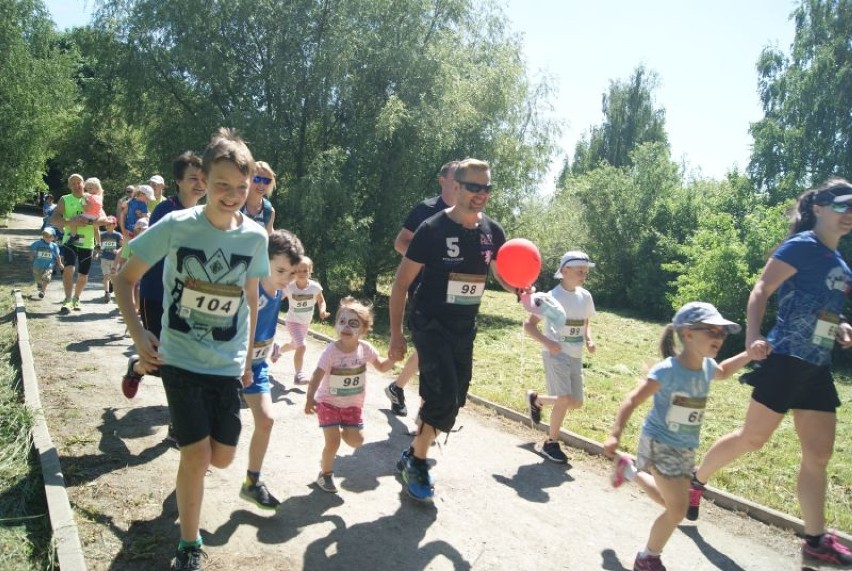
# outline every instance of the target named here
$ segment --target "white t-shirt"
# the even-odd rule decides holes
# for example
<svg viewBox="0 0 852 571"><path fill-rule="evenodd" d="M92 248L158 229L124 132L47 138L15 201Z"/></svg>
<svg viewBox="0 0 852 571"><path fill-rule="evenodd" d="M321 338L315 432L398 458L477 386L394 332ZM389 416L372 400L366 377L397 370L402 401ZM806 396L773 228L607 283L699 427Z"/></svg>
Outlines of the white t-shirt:
<svg viewBox="0 0 852 571"><path fill-rule="evenodd" d="M560 283L549 292L555 300L561 304L566 314L566 322L556 339L548 331L548 338L561 343L563 351L572 357L582 357L584 345L585 321L596 313L591 293L579 286L573 291L566 291Z"/></svg>
<svg viewBox="0 0 852 571"><path fill-rule="evenodd" d="M294 322L308 324L312 321L314 310L318 296L323 290L322 286L317 282L309 279L307 287L303 289L298 287L295 281L290 283L284 293L288 299L288 309L285 320L287 322Z"/></svg>

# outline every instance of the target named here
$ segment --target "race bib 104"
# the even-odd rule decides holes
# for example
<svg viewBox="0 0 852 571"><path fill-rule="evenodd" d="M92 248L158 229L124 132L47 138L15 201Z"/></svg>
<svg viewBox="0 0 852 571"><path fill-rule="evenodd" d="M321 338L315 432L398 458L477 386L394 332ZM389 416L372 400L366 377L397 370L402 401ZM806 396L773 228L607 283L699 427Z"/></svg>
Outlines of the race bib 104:
<svg viewBox="0 0 852 571"><path fill-rule="evenodd" d="M188 278L184 285L180 301L180 317L200 324L212 327L228 327L240 306L242 294L242 288L236 285L216 284Z"/></svg>

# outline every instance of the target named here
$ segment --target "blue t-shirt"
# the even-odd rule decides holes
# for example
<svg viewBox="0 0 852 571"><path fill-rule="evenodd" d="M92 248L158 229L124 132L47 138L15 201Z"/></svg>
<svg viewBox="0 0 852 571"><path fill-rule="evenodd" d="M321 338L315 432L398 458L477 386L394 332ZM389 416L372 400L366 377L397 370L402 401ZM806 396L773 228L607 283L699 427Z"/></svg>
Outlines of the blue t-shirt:
<svg viewBox="0 0 852 571"><path fill-rule="evenodd" d="M151 267L142 278L140 282L140 297L149 300L157 302L163 299L163 284L162 279L164 262L161 260ZM178 210L182 210L185 208L180 202L177 196L173 196L158 204L151 215L149 221L149 228L160 220L169 213Z"/></svg>
<svg viewBox="0 0 852 571"><path fill-rule="evenodd" d="M269 276L266 230L244 217L241 224L235 229L226 231L215 228L206 217L203 206L170 213L129 243L134 255L150 266L164 258L163 284L164 288L162 328L160 340L160 350L167 364L202 374L232 376L241 376L247 356L249 314L242 290L247 279Z"/></svg>
<svg viewBox="0 0 852 571"><path fill-rule="evenodd" d="M691 370L682 366L677 359L670 357L655 365L648 373L648 377L660 383L660 389L654 394L652 407L643 423L643 433L664 444L678 448L697 448L710 382L714 379L718 365L713 359L705 358L701 370Z"/></svg>
<svg viewBox="0 0 852 571"><path fill-rule="evenodd" d="M140 217L136 214L137 210L143 214L147 214L148 212L147 202L133 198L127 202L127 208L125 218L124 227L127 231L132 232L136 223Z"/></svg>
<svg viewBox="0 0 852 571"><path fill-rule="evenodd" d="M785 262L798 271L781 285L778 291L778 306L777 319L767 338L774 352L797 357L816 365L823 366L830 364L831 350L834 344L833 336L816 336L818 322L822 320L820 331L824 332L843 310L852 279L852 273L838 252L825 246L811 230L792 235L773 253L772 258Z"/></svg>
<svg viewBox="0 0 852 571"><path fill-rule="evenodd" d="M123 239L122 234L116 231L100 231L101 255L102 258L108 260L115 260L117 249L121 248Z"/></svg>
<svg viewBox="0 0 852 571"><path fill-rule="evenodd" d="M255 343L252 358L253 365L264 362L270 357L283 297L283 290L276 290L274 295L269 295L259 283L258 314L257 324L255 332Z"/></svg>
<svg viewBox="0 0 852 571"><path fill-rule="evenodd" d="M30 250L35 253L33 264L33 268L39 270L44 270L52 268L60 259L60 251L58 245L53 242L48 242L43 239L39 239L30 245Z"/></svg>

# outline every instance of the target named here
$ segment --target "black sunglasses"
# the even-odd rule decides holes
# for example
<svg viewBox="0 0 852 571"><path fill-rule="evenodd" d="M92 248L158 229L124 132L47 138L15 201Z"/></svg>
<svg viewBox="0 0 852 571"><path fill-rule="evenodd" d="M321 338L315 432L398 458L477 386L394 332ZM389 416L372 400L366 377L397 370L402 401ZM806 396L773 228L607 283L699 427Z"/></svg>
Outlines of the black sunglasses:
<svg viewBox="0 0 852 571"><path fill-rule="evenodd" d="M272 180L272 179L268 177L257 176L253 176L253 182L256 183L264 183L262 184L267 185L271 184Z"/></svg>
<svg viewBox="0 0 852 571"><path fill-rule="evenodd" d="M456 181L468 191L474 193L479 193L481 192L490 193L493 185L489 184L481 184L463 181Z"/></svg>

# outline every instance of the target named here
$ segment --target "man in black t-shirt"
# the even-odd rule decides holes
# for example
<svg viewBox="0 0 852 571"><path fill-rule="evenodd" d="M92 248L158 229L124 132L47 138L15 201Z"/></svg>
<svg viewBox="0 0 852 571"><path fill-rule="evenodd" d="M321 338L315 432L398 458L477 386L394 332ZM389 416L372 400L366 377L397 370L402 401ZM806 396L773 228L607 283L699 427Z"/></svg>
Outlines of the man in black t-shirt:
<svg viewBox="0 0 852 571"><path fill-rule="evenodd" d="M441 190L441 194L418 203L410 212L395 240L394 249L404 257L417 228L427 219L436 214L455 204L456 194L454 186L454 174L459 162L451 161L442 166L439 172L438 180ZM405 402L404 388L417 370L419 365L416 351L412 351L397 379L385 388L385 393L391 402L391 410L396 416L407 416L407 408ZM408 298L413 301L414 293L420 282L419 275L408 288Z"/></svg>
<svg viewBox="0 0 852 571"><path fill-rule="evenodd" d="M453 427L459 410L465 403L472 372L472 352L476 329L476 318L488 273L505 238L503 227L483 213L491 192L489 163L474 159L464 159L454 173L455 205L430 217L416 231L396 274L389 305L390 329L389 357L400 359L407 350L402 325L408 287L422 271L421 282L414 296L414 308L409 319L412 338L420 360L420 395L424 402L420 410L421 426L410 448L404 451L397 465L402 474L408 495L419 501L432 501L433 485L426 460L431 445L440 431L449 432ZM492 273L506 290L513 291L498 276L495 269Z"/></svg>

